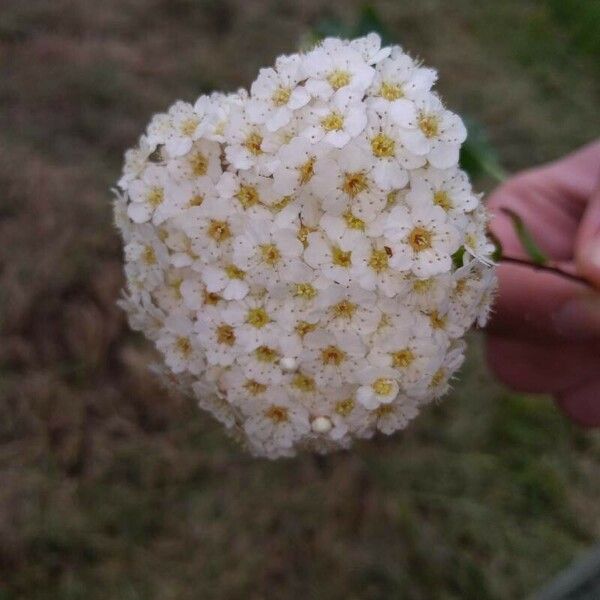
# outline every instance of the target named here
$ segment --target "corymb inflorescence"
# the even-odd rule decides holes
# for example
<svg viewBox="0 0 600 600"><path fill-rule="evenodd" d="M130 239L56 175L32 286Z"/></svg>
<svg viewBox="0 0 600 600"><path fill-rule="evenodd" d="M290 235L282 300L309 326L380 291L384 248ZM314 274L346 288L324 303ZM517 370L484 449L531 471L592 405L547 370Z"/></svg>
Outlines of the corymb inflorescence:
<svg viewBox="0 0 600 600"><path fill-rule="evenodd" d="M436 72L417 63L397 46L382 48L377 34L350 41L328 38L309 52L278 57L273 68L262 69L248 92L202 96L194 104L178 101L166 113L154 116L136 148L128 150L115 201L116 222L124 239L127 288L122 304L133 327L154 342L165 363L159 368L166 382L191 395L256 454L272 458L292 455L299 449L325 451L349 446L354 438L370 438L377 430L389 434L406 426L422 406L443 395L464 357L464 334L474 323L485 324L495 284L485 210L457 162L466 131L460 117L447 110L434 90Z"/></svg>

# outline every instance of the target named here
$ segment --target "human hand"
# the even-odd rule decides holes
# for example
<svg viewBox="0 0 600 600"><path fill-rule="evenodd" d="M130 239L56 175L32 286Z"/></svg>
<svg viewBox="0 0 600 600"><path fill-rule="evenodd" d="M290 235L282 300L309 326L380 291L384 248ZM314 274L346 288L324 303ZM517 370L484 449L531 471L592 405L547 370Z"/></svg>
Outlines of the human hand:
<svg viewBox="0 0 600 600"><path fill-rule="evenodd" d="M488 362L496 375L509 386L527 392L552 394L562 409L575 421L585 426L600 426L600 140L558 161L516 175L492 194L488 204L493 217L489 228L502 244L504 255L528 260L508 215L500 210L506 207L519 215L540 247L563 270L577 275L590 282L589 286L534 267L501 263L498 269L499 293L487 341Z"/></svg>

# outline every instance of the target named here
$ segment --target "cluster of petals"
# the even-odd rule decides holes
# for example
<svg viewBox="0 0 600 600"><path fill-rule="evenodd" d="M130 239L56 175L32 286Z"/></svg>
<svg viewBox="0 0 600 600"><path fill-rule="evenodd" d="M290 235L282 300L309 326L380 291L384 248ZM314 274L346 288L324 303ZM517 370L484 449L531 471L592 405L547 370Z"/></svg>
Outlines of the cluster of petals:
<svg viewBox="0 0 600 600"><path fill-rule="evenodd" d="M155 368L169 385L193 396L255 454L272 458L294 455L300 448L322 452L349 447L354 439L404 429L422 407L445 394L464 357L464 335L474 323L485 324L495 284L485 210L457 161L467 132L460 118L448 110L433 89L437 72L418 63L397 46L383 48L377 34L350 41L328 38L308 52L278 57L273 67L261 69L249 92L201 96L194 104L178 101L165 113L154 116L137 146L126 153L124 169L116 190L115 221L123 236L127 287L121 302L133 327L152 340L164 360Z"/></svg>

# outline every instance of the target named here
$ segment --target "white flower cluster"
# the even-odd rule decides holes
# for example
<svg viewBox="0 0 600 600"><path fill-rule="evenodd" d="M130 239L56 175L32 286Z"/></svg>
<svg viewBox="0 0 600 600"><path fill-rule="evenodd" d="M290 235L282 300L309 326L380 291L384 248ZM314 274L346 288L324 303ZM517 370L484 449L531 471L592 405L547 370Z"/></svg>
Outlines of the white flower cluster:
<svg viewBox="0 0 600 600"><path fill-rule="evenodd" d="M377 429L386 434L404 428L423 406L448 391L450 378L463 361L463 335L476 320L482 325L488 316L495 280L490 258L493 248L486 238L486 214L465 173L458 168L459 149L467 134L460 118L446 109L432 88L437 73L417 63L397 46L382 48L377 34L350 41L328 38L309 52L278 57L273 68L261 69L249 92L202 96L192 105L178 100L166 114L155 115L136 148L128 151L115 205L116 221L124 239L128 291L122 303L133 327L152 339L164 358L164 378L189 393L257 454L271 458L293 455L300 447L323 451L349 446L353 438L370 438Z"/></svg>

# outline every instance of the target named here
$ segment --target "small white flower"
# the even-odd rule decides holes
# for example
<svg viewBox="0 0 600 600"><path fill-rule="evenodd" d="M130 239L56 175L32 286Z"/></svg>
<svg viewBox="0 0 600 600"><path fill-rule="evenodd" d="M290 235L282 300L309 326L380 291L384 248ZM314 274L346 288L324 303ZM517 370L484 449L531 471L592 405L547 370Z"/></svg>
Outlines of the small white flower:
<svg viewBox="0 0 600 600"><path fill-rule="evenodd" d="M307 76L306 89L314 96L322 100L328 100L332 95L350 91L362 95L372 82L375 71L364 59L358 49L347 46L340 46L339 41L329 38L324 40L322 44L307 54L304 58L304 69Z"/></svg>
<svg viewBox="0 0 600 600"><path fill-rule="evenodd" d="M368 366L356 372L356 376L360 385L356 394L357 401L366 408L370 410L376 409L383 404L388 404L394 401L399 392L399 385L397 380L395 379L396 375L392 369Z"/></svg>
<svg viewBox="0 0 600 600"><path fill-rule="evenodd" d="M302 135L314 144L322 141L337 148L341 148L362 132L367 123L366 110L360 96L350 91L340 90L328 104L322 103L309 107L304 118L308 126L302 131Z"/></svg>
<svg viewBox="0 0 600 600"><path fill-rule="evenodd" d="M293 455L292 447L295 442L310 431L310 424L307 411L302 407L291 403L283 397L276 402L263 406L253 405L244 424L244 428L249 438L251 445L255 450L263 452L270 458Z"/></svg>
<svg viewBox="0 0 600 600"><path fill-rule="evenodd" d="M476 208L479 204L479 197L473 193L467 175L462 170L450 169L441 170L431 167L411 171L410 190L404 198L410 207L415 208L425 203L441 207L449 216L452 221L458 224L465 214Z"/></svg>
<svg viewBox="0 0 600 600"><path fill-rule="evenodd" d="M392 50L390 57L380 62L376 68L376 73L371 87L368 94L375 98L375 105L381 109L387 109L390 103L402 98L413 99L430 91L437 78L436 70L418 66L412 58L397 47Z"/></svg>
<svg viewBox="0 0 600 600"><path fill-rule="evenodd" d="M433 94L423 94L414 98L412 102L404 99L396 100L390 104L390 114L400 127L400 137L407 149L417 155L425 156L433 166L442 169L457 166L460 147L467 134L466 129L459 116L445 109L437 96Z"/></svg>
<svg viewBox="0 0 600 600"><path fill-rule="evenodd" d="M354 231L348 231L339 241L334 242L321 233L309 233L307 240L308 245L304 253L304 260L315 269L319 269L323 276L332 281L344 285L348 285L361 274L370 254L370 245L366 237Z"/></svg>
<svg viewBox="0 0 600 600"><path fill-rule="evenodd" d="M296 273L303 270L304 265L300 258L303 251L303 246L293 229L278 228L268 219L255 218L249 220L244 231L234 242L234 261L242 267L248 274L248 280L258 285L267 286L274 286L282 281L294 278Z"/></svg>
<svg viewBox="0 0 600 600"><path fill-rule="evenodd" d="M406 428L410 421L418 415L419 409L418 403L406 397L400 396L394 401L387 404L382 404L375 409L372 414L375 416L377 429L386 435L390 435L396 431Z"/></svg>
<svg viewBox="0 0 600 600"><path fill-rule="evenodd" d="M185 317L177 315L172 315L166 319L165 326L156 342L157 349L163 353L167 365L175 374L187 371L197 375L203 371L205 363L203 354L199 343L193 332L193 323Z"/></svg>
<svg viewBox="0 0 600 600"><path fill-rule="evenodd" d="M359 335L353 332L329 331L323 329L308 333L304 339L306 349L301 358L300 368L305 370L313 376L318 385L338 386L345 382L351 381L356 377L356 372L362 368L365 363L364 359L366 348Z"/></svg>
<svg viewBox="0 0 600 600"><path fill-rule="evenodd" d="M231 314L214 306L206 306L198 314L194 329L206 355L207 362L212 365L228 366L232 364L236 358L243 353L237 333L237 327L241 325L241 319L232 318Z"/></svg>
<svg viewBox="0 0 600 600"><path fill-rule="evenodd" d="M189 152L194 142L202 135L203 131L204 114L197 112L196 107L184 102L178 101L169 110L168 114L171 119L172 126L165 141L165 147L168 154L173 157L181 156Z"/></svg>
<svg viewBox="0 0 600 600"><path fill-rule="evenodd" d="M327 154L329 147L321 145L314 145L307 139L303 137L295 137L287 144L282 146L278 154L279 162L273 173L273 189L283 196L295 193L302 187L310 184L315 174L315 169L320 158Z"/></svg>
<svg viewBox="0 0 600 600"><path fill-rule="evenodd" d="M227 159L235 169L245 170L256 168L261 172L265 170L272 158L266 154L263 147L264 133L262 127L252 121L245 108L234 106L229 116L224 135L226 143L225 154Z"/></svg>
<svg viewBox="0 0 600 600"><path fill-rule="evenodd" d="M345 148L339 152L321 160L316 164L314 177L312 183L312 190L321 199L324 210L333 215L340 215L344 213L351 213L363 220L371 221L380 214L387 203L387 195L374 182L373 162L365 152L357 146Z"/></svg>
<svg viewBox="0 0 600 600"><path fill-rule="evenodd" d="M143 223L151 220L156 226L166 219L171 213L171 204L166 197L166 187L169 181L168 171L162 166L151 164L142 172L139 178L129 182L128 191L131 202L128 207L128 215L135 223Z"/></svg>
<svg viewBox="0 0 600 600"><path fill-rule="evenodd" d="M268 131L274 131L288 124L294 111L306 105L310 99L310 95L303 86L298 85L304 78L302 59L297 55L282 56L277 59L274 69L270 68L261 69L251 88L251 96L248 106L248 116L254 123L265 124Z"/></svg>
<svg viewBox="0 0 600 600"><path fill-rule="evenodd" d="M381 312L376 305L376 295L357 286L347 287L335 284L322 290L315 305L315 309L320 315L322 324L332 330L353 331L363 335L367 335L374 332L377 328L381 318Z"/></svg>
<svg viewBox="0 0 600 600"><path fill-rule="evenodd" d="M452 264L451 255L458 249L459 239L456 231L452 225L448 222L446 214L441 207L424 205L409 211L402 206L397 206L391 211L384 229L384 236L392 252L390 263L393 267L402 270L410 270L419 277L429 277L449 270Z"/></svg>

